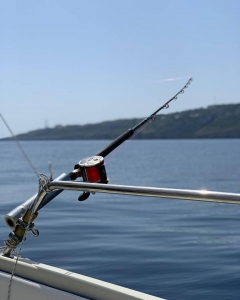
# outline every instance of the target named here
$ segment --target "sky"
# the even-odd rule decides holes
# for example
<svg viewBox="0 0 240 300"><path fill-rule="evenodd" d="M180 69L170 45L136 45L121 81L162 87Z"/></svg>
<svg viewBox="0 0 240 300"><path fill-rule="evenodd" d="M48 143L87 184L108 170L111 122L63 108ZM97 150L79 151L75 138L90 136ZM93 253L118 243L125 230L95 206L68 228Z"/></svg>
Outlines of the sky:
<svg viewBox="0 0 240 300"><path fill-rule="evenodd" d="M184 86L190 76L194 77L189 89L161 113L168 113L220 104L240 103L240 0L234 0L69 0L0 0L0 112L8 123L12 130L16 134L46 127L53 127L57 125L86 124L118 119L148 116L175 94ZM4 123L0 120L0 138L10 135Z"/></svg>

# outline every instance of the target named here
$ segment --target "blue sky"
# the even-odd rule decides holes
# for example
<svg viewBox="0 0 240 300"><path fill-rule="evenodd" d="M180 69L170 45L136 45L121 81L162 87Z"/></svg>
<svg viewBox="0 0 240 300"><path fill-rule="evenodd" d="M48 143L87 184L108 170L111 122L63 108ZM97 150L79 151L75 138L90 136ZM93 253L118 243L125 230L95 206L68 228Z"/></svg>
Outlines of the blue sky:
<svg viewBox="0 0 240 300"><path fill-rule="evenodd" d="M0 111L16 134L48 126L52 127L57 125L97 123L101 121L137 117L144 117L150 114L176 93L185 83L191 75L194 79L188 90L175 101L165 113L197 108L215 104L232 103L240 103L240 0L167 0L103 0L30 0L0 0ZM2 121L0 127L0 137L10 136ZM174 81L164 81L170 78L181 78Z"/></svg>

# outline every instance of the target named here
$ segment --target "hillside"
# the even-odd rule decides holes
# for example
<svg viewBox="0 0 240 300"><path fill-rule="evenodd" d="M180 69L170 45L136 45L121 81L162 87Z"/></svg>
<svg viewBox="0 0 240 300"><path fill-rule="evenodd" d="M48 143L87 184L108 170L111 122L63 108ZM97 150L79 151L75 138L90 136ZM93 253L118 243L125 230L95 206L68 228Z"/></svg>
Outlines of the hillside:
<svg viewBox="0 0 240 300"><path fill-rule="evenodd" d="M179 139L202 138L240 138L240 104L231 104L227 105L217 105L191 110L163 115L163 114L158 115L153 122L144 128L135 138L142 139ZM96 124L78 125L56 126L53 128L48 128L31 131L17 136L19 140L62 140L91 139L113 139L128 129L131 128L141 121L143 119L122 119L124 120L108 121ZM6 138L2 140L7 140L12 138Z"/></svg>

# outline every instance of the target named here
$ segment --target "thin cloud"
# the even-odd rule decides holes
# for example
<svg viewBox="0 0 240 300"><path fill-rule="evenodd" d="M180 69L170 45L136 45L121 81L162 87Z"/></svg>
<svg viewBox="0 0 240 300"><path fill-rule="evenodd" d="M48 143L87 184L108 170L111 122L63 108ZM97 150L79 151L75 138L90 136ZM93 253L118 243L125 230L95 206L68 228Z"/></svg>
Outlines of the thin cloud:
<svg viewBox="0 0 240 300"><path fill-rule="evenodd" d="M186 77L181 77L179 78L171 78L159 80L154 81L156 82L167 82L180 80L188 78Z"/></svg>

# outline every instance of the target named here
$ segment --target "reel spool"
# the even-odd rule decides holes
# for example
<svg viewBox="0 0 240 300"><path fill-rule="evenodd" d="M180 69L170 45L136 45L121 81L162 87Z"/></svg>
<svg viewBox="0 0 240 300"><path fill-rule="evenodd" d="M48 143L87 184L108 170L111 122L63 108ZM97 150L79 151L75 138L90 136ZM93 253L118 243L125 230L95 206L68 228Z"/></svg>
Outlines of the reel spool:
<svg viewBox="0 0 240 300"><path fill-rule="evenodd" d="M74 170L69 174L70 180L74 180L79 177L82 177L84 182L95 183L108 183L108 181L105 167L104 162L104 158L101 156L96 156L89 157L82 160L77 164L74 166ZM87 199L90 195L90 192L84 191L78 198L79 201L83 201Z"/></svg>
<svg viewBox="0 0 240 300"><path fill-rule="evenodd" d="M80 169L83 180L83 181L93 183L107 183L108 181L105 167L104 162L104 158L101 156L93 156L84 159L79 162L79 169Z"/></svg>

